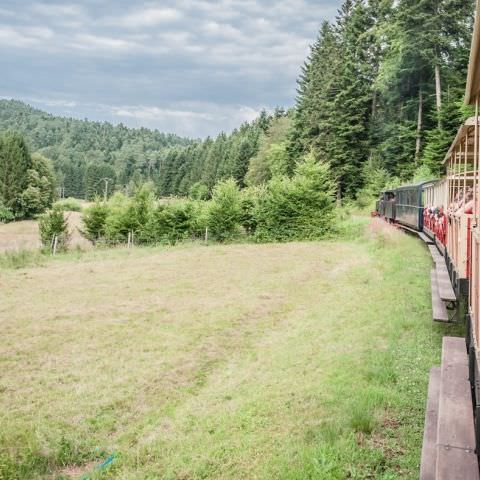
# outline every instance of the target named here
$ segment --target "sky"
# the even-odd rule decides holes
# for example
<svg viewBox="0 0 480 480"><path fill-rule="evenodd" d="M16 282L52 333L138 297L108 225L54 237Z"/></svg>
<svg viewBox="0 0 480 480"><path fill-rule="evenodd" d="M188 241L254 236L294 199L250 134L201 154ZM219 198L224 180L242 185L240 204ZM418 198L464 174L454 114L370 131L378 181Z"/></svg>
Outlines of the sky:
<svg viewBox="0 0 480 480"><path fill-rule="evenodd" d="M334 18L342 0L170 0L154 1L106 0L60 1L0 0L0 55L3 61L0 76L0 98L16 98L54 114L125 124L132 127L156 128L162 131L197 138L232 130L243 122L253 120L263 108L271 110L277 106L289 107L294 104L297 76L322 22Z"/></svg>

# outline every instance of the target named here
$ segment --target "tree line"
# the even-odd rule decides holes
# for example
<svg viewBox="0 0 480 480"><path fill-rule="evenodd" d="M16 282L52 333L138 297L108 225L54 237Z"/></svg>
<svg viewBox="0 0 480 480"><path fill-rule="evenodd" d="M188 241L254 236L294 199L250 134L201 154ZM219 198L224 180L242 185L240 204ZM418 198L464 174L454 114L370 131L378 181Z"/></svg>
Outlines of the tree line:
<svg viewBox="0 0 480 480"><path fill-rule="evenodd" d="M214 185L223 179L234 178L242 188L247 185L250 162L264 146L273 142L266 137L278 135L278 131L285 133L289 122L287 112L278 107L272 115L264 111L252 122L246 122L229 134L222 132L214 138L209 137L203 140L188 139L145 129L129 129L122 125L114 126L108 123L91 122L53 116L18 101L0 100L0 131L9 129L22 133L30 149L51 159L55 169L60 196L82 198L91 200L107 191L109 197L116 189L131 194L144 182L154 182L158 196L192 195L196 198L205 198L211 195ZM255 183L255 169L254 165L250 183Z"/></svg>
<svg viewBox="0 0 480 480"><path fill-rule="evenodd" d="M108 201L98 199L83 211L83 235L95 244L99 243L114 244L130 242L132 236L138 244L174 244L179 241L190 239L210 239L221 242L242 238L265 242L321 238L332 231L334 215L334 197L335 185L328 163L316 161L313 155L308 155L297 163L292 176L276 176L260 187L241 188L233 178L219 181L214 187L210 199L175 198L167 199L157 197L153 182L143 184L131 197L117 191ZM62 225L63 213L60 207L55 207L52 211L42 217L45 242L47 247L54 235L68 240L67 224ZM53 224L60 228L55 231Z"/></svg>

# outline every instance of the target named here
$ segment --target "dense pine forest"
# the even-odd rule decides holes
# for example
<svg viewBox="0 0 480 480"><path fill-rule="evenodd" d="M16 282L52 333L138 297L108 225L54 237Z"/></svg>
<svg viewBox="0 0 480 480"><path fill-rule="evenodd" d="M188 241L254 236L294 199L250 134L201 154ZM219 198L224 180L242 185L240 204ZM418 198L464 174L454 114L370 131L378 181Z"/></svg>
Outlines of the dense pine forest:
<svg viewBox="0 0 480 480"><path fill-rule="evenodd" d="M345 0L335 21L323 24L301 71L295 108L288 111L279 108L272 114L263 112L257 120L244 124L229 134L221 133L215 138L192 140L145 129L129 129L124 126L54 117L16 101L0 101L0 130L14 129L24 134L29 148L52 160L62 195L90 199L104 191L103 179L110 179L109 188L128 192L146 181L153 181L158 195L190 196L198 199L209 198L216 183L232 177L240 187L261 185L278 176L291 175L297 162L311 152L317 160L329 163L337 179L339 197L356 198L371 178L409 180L419 168L438 176L441 172L441 161L462 119L470 113L463 107L462 100L473 24L474 0Z"/></svg>
<svg viewBox="0 0 480 480"><path fill-rule="evenodd" d="M340 193L354 196L376 168L405 180L411 178L417 168L424 164L435 175L441 173L441 162L461 120L468 112L464 111L462 104L473 23L474 0L345 0L334 24L324 23L300 76L295 118L289 145L290 156L294 158L313 148L319 158L328 160L339 177Z"/></svg>

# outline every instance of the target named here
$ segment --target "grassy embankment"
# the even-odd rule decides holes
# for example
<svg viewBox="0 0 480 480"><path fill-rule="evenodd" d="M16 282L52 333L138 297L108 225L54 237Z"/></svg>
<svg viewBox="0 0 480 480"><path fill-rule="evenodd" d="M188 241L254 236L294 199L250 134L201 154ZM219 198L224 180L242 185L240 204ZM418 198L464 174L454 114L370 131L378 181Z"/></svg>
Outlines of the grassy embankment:
<svg viewBox="0 0 480 480"><path fill-rule="evenodd" d="M118 457L100 478L125 479L376 479L417 478L429 368L440 361L441 335L459 331L432 324L429 293L430 255L419 241L375 223L361 239L275 245L188 246L93 252L65 255L38 267L0 270L0 329L0 479L80 478L113 452Z"/></svg>

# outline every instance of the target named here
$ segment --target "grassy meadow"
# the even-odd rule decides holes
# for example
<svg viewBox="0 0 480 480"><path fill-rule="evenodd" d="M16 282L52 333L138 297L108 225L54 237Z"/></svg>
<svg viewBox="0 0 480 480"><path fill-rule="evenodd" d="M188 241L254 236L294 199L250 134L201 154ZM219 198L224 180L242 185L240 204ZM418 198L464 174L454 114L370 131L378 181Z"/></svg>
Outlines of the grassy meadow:
<svg viewBox="0 0 480 480"><path fill-rule="evenodd" d="M201 245L74 252L22 269L0 268L0 479L152 479L179 480L208 479L415 479L418 475L429 368L440 361L441 335L460 333L453 327L434 325L431 320L429 278L431 260L425 247L418 241L373 220L359 239L267 245ZM95 468L113 454L114 461L102 471Z"/></svg>

